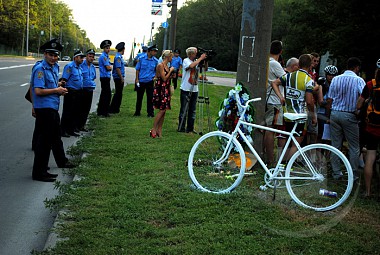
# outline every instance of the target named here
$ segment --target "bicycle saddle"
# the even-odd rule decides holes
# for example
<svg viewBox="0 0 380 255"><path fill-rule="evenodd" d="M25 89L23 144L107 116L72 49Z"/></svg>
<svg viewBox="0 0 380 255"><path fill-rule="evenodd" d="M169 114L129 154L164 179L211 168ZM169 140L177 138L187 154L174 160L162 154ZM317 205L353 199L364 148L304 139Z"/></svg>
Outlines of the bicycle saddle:
<svg viewBox="0 0 380 255"><path fill-rule="evenodd" d="M303 121L307 119L307 114L305 113L284 113L284 117L292 121Z"/></svg>

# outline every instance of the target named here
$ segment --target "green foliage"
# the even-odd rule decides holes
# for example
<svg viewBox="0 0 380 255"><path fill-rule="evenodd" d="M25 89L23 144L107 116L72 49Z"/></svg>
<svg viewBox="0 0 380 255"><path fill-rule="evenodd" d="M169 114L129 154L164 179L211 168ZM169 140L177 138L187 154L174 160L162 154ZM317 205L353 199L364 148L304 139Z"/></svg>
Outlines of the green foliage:
<svg viewBox="0 0 380 255"><path fill-rule="evenodd" d="M94 136L83 139L74 151L89 154L74 171L82 178L68 185L57 184L63 195L46 203L53 208L60 208L64 210L57 232L62 239L52 251L41 254L93 255L100 254L291 254L378 254L380 247L377 237L380 233L378 212L380 208L380 204L375 201L356 199L355 193L343 207L331 212L319 213L300 208L292 202L285 189L276 189L276 200L272 201L273 191L262 192L257 189L263 182L263 174L261 169L255 166L256 175L245 177L237 189L230 194L223 195L207 194L193 189L187 171L186 162L190 149L199 136L191 133L178 133L179 91L175 92L172 103L172 110L166 113L162 138L149 138L149 130L153 124L153 120L145 117L133 117L136 95L132 85L125 87L121 113L103 120L93 115L90 125ZM209 86L210 108L211 116L216 117L222 100L230 88L218 86ZM354 193L358 190L356 185Z"/></svg>
<svg viewBox="0 0 380 255"><path fill-rule="evenodd" d="M376 61L380 55L380 49L377 43L380 39L380 31L377 26L380 22L379 2L375 1L317 0L275 0L272 27L272 39L283 40L285 48L283 54L286 59L299 56L305 53L317 52L323 54L327 51L334 54L338 61L339 70L344 70L346 61L350 57L355 56L360 58L363 63L363 71L367 73L367 78L373 75ZM176 46L182 49L182 53L188 46L198 46L203 48L215 50L218 54L209 64L221 70L236 70L239 46L242 6L243 0L199 0L197 1L190 1L178 11L177 34ZM163 47L163 29L156 36L156 41Z"/></svg>
<svg viewBox="0 0 380 255"><path fill-rule="evenodd" d="M30 0L29 11L29 52L38 52L38 46L50 39L50 13L52 18L52 29L51 33L53 38L60 38L62 33L62 42L65 47L62 54L67 55L72 55L78 43L78 48L85 49L94 46L86 36L86 32L80 29L78 25L74 22L71 11L66 4L56 0ZM25 52L21 52L25 47L27 20L27 1L21 0L4 0L0 2L0 44L8 48L17 50L21 54L25 54ZM41 31L45 31L42 36Z"/></svg>

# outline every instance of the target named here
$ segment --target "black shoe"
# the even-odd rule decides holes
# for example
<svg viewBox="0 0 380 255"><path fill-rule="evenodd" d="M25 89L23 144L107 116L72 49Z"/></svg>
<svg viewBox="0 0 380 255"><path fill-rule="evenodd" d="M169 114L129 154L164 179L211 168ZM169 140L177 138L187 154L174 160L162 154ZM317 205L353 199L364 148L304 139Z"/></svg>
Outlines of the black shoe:
<svg viewBox="0 0 380 255"><path fill-rule="evenodd" d="M67 137L67 138L71 136L66 132L62 132L61 135L61 137Z"/></svg>
<svg viewBox="0 0 380 255"><path fill-rule="evenodd" d="M181 130L177 130L177 132L185 132L185 129L179 129Z"/></svg>
<svg viewBox="0 0 380 255"><path fill-rule="evenodd" d="M69 161L67 162L63 165L58 165L59 168L75 168L76 166L76 165Z"/></svg>
<svg viewBox="0 0 380 255"><path fill-rule="evenodd" d="M148 114L147 117L150 118L154 118L154 114Z"/></svg>
<svg viewBox="0 0 380 255"><path fill-rule="evenodd" d="M59 175L57 174L52 174L47 172L46 175L46 177L55 178Z"/></svg>
<svg viewBox="0 0 380 255"><path fill-rule="evenodd" d="M197 134L199 133L194 130L188 130L190 131L186 130L186 133L190 133Z"/></svg>
<svg viewBox="0 0 380 255"><path fill-rule="evenodd" d="M78 137L81 135L75 132L70 132L68 134L71 136Z"/></svg>
<svg viewBox="0 0 380 255"><path fill-rule="evenodd" d="M134 116L141 116L141 114L139 113L134 113L133 117Z"/></svg>
<svg viewBox="0 0 380 255"><path fill-rule="evenodd" d="M41 176L33 176L32 179L37 181L48 182L54 182L56 179L52 177L49 177L48 175L45 175Z"/></svg>

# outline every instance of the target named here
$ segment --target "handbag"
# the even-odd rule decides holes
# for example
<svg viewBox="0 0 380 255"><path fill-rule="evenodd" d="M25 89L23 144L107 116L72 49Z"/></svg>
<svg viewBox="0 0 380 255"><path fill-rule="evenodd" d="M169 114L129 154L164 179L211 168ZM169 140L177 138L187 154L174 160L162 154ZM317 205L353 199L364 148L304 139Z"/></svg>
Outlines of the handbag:
<svg viewBox="0 0 380 255"><path fill-rule="evenodd" d="M32 102L30 94L30 89L32 88L29 87L25 95L25 99L31 103L32 103Z"/></svg>

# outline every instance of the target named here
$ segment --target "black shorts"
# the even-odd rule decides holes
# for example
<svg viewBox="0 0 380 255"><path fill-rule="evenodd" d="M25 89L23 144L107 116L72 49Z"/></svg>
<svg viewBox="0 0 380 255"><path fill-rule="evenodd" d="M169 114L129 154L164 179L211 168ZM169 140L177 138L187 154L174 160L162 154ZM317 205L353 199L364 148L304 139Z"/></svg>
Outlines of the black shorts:
<svg viewBox="0 0 380 255"><path fill-rule="evenodd" d="M377 150L378 146L380 142L380 137L378 136L376 136L366 131L366 137L365 135L366 141L366 146L367 150Z"/></svg>
<svg viewBox="0 0 380 255"><path fill-rule="evenodd" d="M300 137L303 136L304 136L305 132L305 123L298 123L298 124L295 131L296 131L296 132ZM288 132L291 132L293 128L296 123L295 122L291 122L284 121L285 123L285 128L286 126L285 130Z"/></svg>

